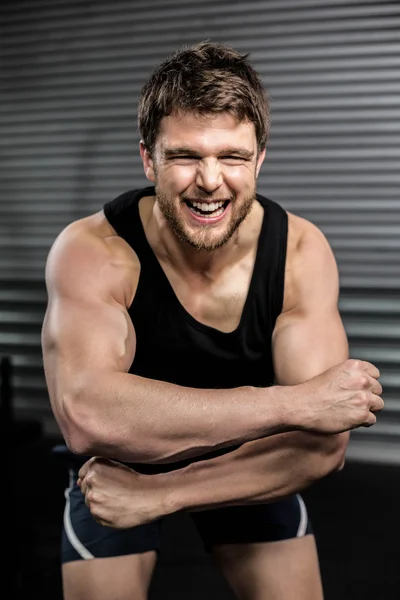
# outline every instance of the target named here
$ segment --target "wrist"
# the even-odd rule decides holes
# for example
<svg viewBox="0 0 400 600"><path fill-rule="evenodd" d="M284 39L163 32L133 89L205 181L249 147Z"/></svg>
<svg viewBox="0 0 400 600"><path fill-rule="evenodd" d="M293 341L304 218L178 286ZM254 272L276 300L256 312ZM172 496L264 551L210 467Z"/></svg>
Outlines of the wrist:
<svg viewBox="0 0 400 600"><path fill-rule="evenodd" d="M162 496L161 504L163 515L166 515L187 510L191 510L195 509L199 506L205 508L210 500L210 490L206 483L208 477L211 483L213 469L209 461L196 461L181 469L161 474L154 476L157 480L157 488ZM215 493L217 486L211 486Z"/></svg>
<svg viewBox="0 0 400 600"><path fill-rule="evenodd" d="M161 473L153 475L143 475L146 477L149 488L149 493L154 500L155 505L156 507L157 519L180 511L184 508L183 493L181 482L182 478L177 476L178 470L165 473Z"/></svg>
<svg viewBox="0 0 400 600"><path fill-rule="evenodd" d="M275 431L268 432L268 435L304 429L304 424L307 420L306 415L306 408L303 400L304 396L302 389L303 384L297 385L276 385L267 389L271 391L272 395L268 398L269 404L274 410L276 427Z"/></svg>

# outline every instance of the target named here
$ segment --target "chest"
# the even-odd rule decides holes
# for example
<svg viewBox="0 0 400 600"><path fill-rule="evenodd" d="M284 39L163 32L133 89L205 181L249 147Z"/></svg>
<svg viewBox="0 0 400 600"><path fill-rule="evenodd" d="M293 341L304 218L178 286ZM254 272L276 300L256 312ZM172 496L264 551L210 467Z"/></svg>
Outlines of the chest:
<svg viewBox="0 0 400 600"><path fill-rule="evenodd" d="M186 312L190 314L196 321L226 333L233 331L238 327L249 293L254 267L255 253L247 256L236 264L225 269L215 278L188 272L183 275L172 268L166 263L160 263L175 296Z"/></svg>

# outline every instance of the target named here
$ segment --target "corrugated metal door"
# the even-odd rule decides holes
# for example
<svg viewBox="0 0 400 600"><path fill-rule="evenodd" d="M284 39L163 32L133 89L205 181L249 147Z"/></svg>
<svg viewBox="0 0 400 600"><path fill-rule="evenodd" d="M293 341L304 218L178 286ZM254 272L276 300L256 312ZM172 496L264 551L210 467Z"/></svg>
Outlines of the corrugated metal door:
<svg viewBox="0 0 400 600"><path fill-rule="evenodd" d="M399 189L400 175L400 9L399 2L323 0L269 0L251 2L166 0L99 2L38 0L34 3L16 1L3 3L0 9L1 78L0 335L0 353L11 356L15 366L16 406L21 414L35 414L51 427L53 422L45 389L40 350L40 332L45 302L43 275L45 257L55 236L68 222L98 210L103 203L126 189L146 184L139 161L135 110L139 91L153 66L180 45L208 38L226 42L251 55L272 96L272 131L267 160L259 181L260 191L320 226L332 244L339 262L342 289L340 305L354 356L373 361L381 368L387 409L372 430L354 432L350 451L354 455L392 460L400 459L400 301L399 253L400 211Z"/></svg>

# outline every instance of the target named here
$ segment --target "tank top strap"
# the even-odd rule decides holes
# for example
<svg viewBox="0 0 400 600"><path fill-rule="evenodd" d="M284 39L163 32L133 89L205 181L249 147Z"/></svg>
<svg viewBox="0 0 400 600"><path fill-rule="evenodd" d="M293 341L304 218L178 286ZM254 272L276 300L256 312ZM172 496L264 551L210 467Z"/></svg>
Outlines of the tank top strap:
<svg viewBox="0 0 400 600"><path fill-rule="evenodd" d="M264 208L264 216L263 225L260 233L259 244L255 269L257 270L255 278L258 286L257 294L260 298L264 298L265 306L269 307L271 323L275 323L276 319L282 310L284 294L286 255L287 251L288 221L288 217L287 213L280 205L269 199L257 193L257 199Z"/></svg>
<svg viewBox="0 0 400 600"><path fill-rule="evenodd" d="M120 195L113 200L105 204L103 208L105 216L117 233L120 236L129 244L136 253L142 265L151 263L153 258L157 262L153 253L150 248L144 231L139 212L139 203L140 199L146 196L155 196L155 187L147 187L139 190L131 190Z"/></svg>

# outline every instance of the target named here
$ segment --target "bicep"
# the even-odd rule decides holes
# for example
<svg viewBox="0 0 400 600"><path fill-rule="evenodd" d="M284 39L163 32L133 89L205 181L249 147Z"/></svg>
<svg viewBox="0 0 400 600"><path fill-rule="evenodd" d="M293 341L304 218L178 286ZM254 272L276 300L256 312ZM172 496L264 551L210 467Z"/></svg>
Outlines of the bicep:
<svg viewBox="0 0 400 600"><path fill-rule="evenodd" d="M123 306L95 298L91 302L85 299L57 297L51 300L48 307L43 327L43 343L44 357L49 352L61 365L66 370L76 374L83 371L109 370L128 371L134 358L135 346L135 333L127 311Z"/></svg>
<svg viewBox="0 0 400 600"><path fill-rule="evenodd" d="M111 252L99 239L72 239L59 241L47 262L46 281L48 292L48 304L42 330L42 348L45 374L52 402L57 404L65 395L73 394L75 389L85 384L85 380L94 378L97 373L116 371L128 371L134 358L135 350L135 333L127 309L128 302L135 290L132 284L138 276L134 265L122 259L115 251Z"/></svg>
<svg viewBox="0 0 400 600"><path fill-rule="evenodd" d="M119 371L128 371L133 360L135 351L135 334L128 316L122 307L109 305L103 301L89 301L58 297L50 301L43 326L42 335L43 364L50 403L55 417L66 439L71 440L71 428L77 432L83 423L88 427L90 420L86 411L98 403L88 392L96 381L107 381L108 377Z"/></svg>
<svg viewBox="0 0 400 600"><path fill-rule="evenodd" d="M281 322L277 322L273 339L273 352L275 377L278 385L295 385L314 377L348 358L348 341L338 309L332 308L330 310L320 311L306 315L289 317L282 315Z"/></svg>
<svg viewBox="0 0 400 600"><path fill-rule="evenodd" d="M348 345L347 338L338 307L339 289L339 273L334 255L324 235L314 226L308 223L292 257L288 285L285 291L285 302L283 311L277 320L272 339L275 374L277 383L281 385L295 385L314 377L348 358Z"/></svg>

